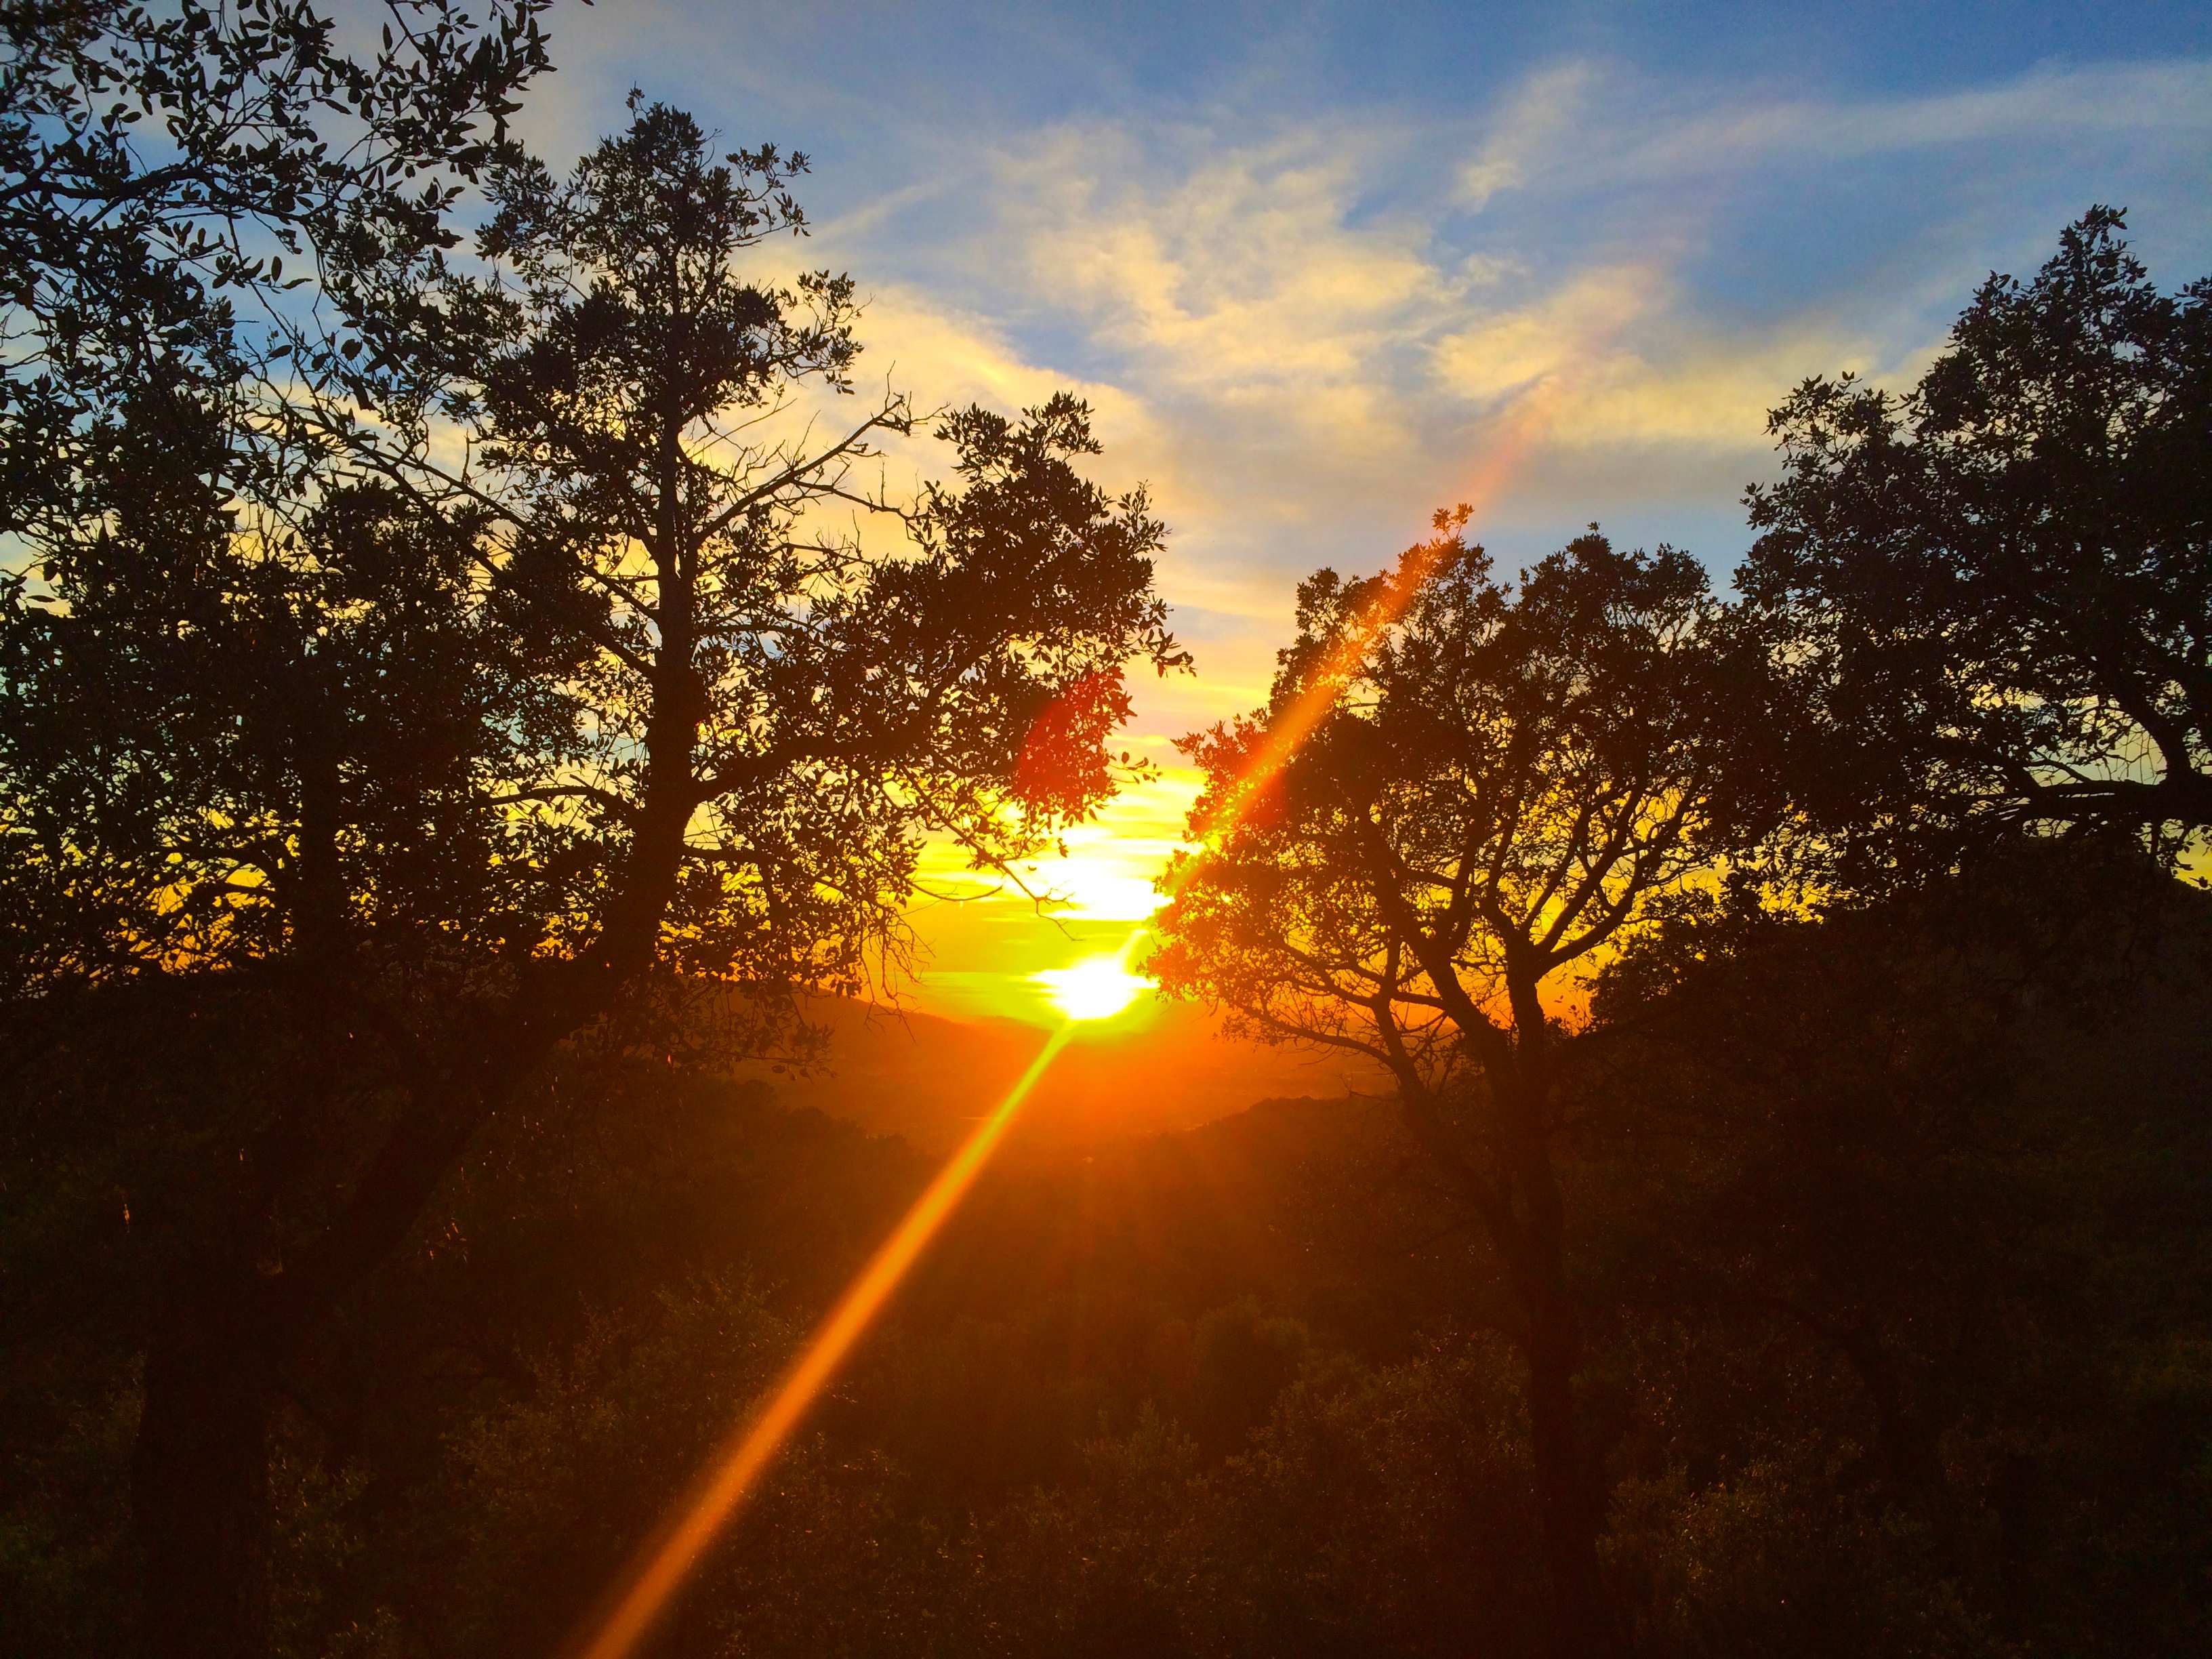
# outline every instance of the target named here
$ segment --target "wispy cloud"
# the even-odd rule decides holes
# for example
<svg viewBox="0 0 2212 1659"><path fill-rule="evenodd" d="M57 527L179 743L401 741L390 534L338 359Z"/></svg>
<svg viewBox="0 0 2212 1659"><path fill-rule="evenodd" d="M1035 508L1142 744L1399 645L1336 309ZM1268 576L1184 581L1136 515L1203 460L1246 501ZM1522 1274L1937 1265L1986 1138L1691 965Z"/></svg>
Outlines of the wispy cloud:
<svg viewBox="0 0 2212 1659"><path fill-rule="evenodd" d="M1627 176L1674 179L1711 166L1769 166L1797 159L1840 162L1928 149L2027 140L2039 149L2084 137L2143 135L2172 138L2212 135L2212 62L2186 62L2047 67L2002 84L1923 97L1876 101L1742 100L1694 118L1668 122L1619 155L1619 169Z"/></svg>
<svg viewBox="0 0 2212 1659"><path fill-rule="evenodd" d="M1422 475L1443 465L1489 410L1575 362L1586 389L1564 407L1559 443L1645 441L1759 453L1764 404L1814 368L1905 364L1931 346L1924 283L1957 294L1984 263L1914 274L1891 305L1872 292L1841 304L1830 286L1793 312L1784 294L1760 295L1756 321L1732 319L1688 267L1747 233L1710 178L1721 167L1775 185L1869 155L1929 151L1931 169L1972 168L1956 147L2049 141L2071 126L2173 140L2212 127L2212 64L2182 64L2040 71L2002 86L1938 97L1853 104L1765 100L1644 86L1618 69L1573 62L1534 72L1488 119L1351 116L1254 140L1201 125L1171 129L1093 120L1024 134L980 155L957 191L986 205L930 257L935 278L915 294L1000 323L1005 351L1048 362L1057 349L1086 382L1118 388L1168 451L1189 529L1212 536L1216 516L1270 526L1401 500L1417 521ZM1470 234L1465 215L1509 193L1567 192ZM1425 197L1403 187L1419 156L1458 149L1463 159ZM876 258L896 259L903 228L887 221ZM2056 224L2031 228L2045 246Z"/></svg>
<svg viewBox="0 0 2212 1659"><path fill-rule="evenodd" d="M1458 199L1472 210L1480 210L1495 193L1524 185L1532 168L1541 165L1561 149L1576 122L1585 115L1589 93L1599 76L1591 64L1571 63L1547 69L1530 76L1505 104L1498 119L1469 159L1458 169Z"/></svg>
<svg viewBox="0 0 2212 1659"><path fill-rule="evenodd" d="M625 27L680 46L696 83L784 102L836 132L867 133L866 189L842 173L813 240L790 261L850 267L871 295L866 365L933 403L1020 406L1069 385L1092 401L1107 447L1102 479L1147 478L1176 537L1161 575L1206 672L1146 702L1146 725L1170 732L1247 704L1264 686L1297 578L1322 562L1372 568L1422 532L1429 509L1482 483L1484 533L1526 552L1595 517L1675 536L1725 568L1741 545L1740 488L1771 467L1764 413L1805 374L1845 368L1901 380L1926 361L1972 282L1990 268L2032 265L2065 218L2096 199L2154 204L2136 229L2187 249L2212 246L2212 61L2052 64L1984 83L1899 96L1813 95L1805 79L1661 73L1624 56L1551 56L1466 105L1310 103L1273 60L1219 76L1212 94L1148 103L1141 84L1107 74L1083 112L1033 121L998 92L966 112L941 63L906 106L846 87L773 29L738 39L720 16L664 0L629 0ZM599 33L541 118L549 138L580 143L576 108L588 92L617 119L623 41L611 10L574 24ZM753 115L702 106L702 113L754 139Z"/></svg>

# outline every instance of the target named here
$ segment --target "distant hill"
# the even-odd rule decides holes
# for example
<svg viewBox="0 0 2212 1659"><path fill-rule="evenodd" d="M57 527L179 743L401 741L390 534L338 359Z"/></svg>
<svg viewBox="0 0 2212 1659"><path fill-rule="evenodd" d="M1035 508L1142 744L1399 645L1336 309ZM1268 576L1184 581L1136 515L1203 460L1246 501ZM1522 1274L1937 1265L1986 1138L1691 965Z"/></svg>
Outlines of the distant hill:
<svg viewBox="0 0 2212 1659"><path fill-rule="evenodd" d="M1017 1136L1028 1142L1069 1145L1184 1129L1247 1109L1261 1098L1387 1091L1385 1074L1344 1057L1223 1039L1215 1018L1194 1006L1171 1006L1158 1009L1142 1028L1081 1035L1060 1054L1023 1109ZM757 1065L739 1073L770 1081L779 1105L811 1108L879 1134L896 1133L925 1152L945 1151L996 1107L1046 1041L1046 1032L1008 1019L960 1021L915 1012L892 1012L854 1001L824 999L809 1005L808 1015L832 1032L826 1062L811 1075L779 1074Z"/></svg>
<svg viewBox="0 0 2212 1659"><path fill-rule="evenodd" d="M902 1293L906 1318L926 1328L966 1318L1018 1322L1036 1306L1064 1306L1077 1327L1103 1320L1100 1337L1126 1318L1188 1320L1243 1295L1309 1321L1336 1341L1375 1357L1392 1352L1448 1309L1474 1321L1504 1316L1486 1301L1493 1285L1478 1241L1437 1193L1390 1101L1373 1095L1268 1099L1193 1129L1102 1141L1087 1150L1035 1142L1016 1146L989 1168Z"/></svg>

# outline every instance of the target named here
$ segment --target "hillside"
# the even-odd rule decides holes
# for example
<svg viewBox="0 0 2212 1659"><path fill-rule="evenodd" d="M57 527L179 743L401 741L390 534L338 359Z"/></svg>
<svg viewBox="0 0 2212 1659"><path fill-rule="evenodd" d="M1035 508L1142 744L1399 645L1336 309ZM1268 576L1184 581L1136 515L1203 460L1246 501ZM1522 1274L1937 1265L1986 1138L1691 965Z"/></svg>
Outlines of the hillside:
<svg viewBox="0 0 2212 1659"><path fill-rule="evenodd" d="M1024 1105L1016 1134L1024 1141L1066 1145L1185 1129L1245 1109L1259 1099L1379 1091L1389 1086L1380 1068L1363 1067L1345 1058L1233 1041L1218 1035L1216 1018L1194 1006L1172 1006L1146 1010L1139 1022L1079 1036L1060 1055ZM802 1075L750 1064L737 1074L772 1083L780 1105L816 1109L879 1134L899 1134L921 1151L943 1152L995 1108L1046 1039L1036 1027L1005 1019L957 1020L915 1011L892 1011L849 1000L823 999L808 1005L807 1017L831 1031L823 1064Z"/></svg>

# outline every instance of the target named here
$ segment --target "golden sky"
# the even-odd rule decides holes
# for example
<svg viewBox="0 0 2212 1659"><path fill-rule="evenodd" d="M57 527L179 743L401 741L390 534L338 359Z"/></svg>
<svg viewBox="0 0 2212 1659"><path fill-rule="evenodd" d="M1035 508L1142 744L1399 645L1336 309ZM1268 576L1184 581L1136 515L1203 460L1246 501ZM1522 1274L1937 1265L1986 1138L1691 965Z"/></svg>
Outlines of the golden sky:
<svg viewBox="0 0 2212 1659"><path fill-rule="evenodd" d="M921 875L927 893L909 912L927 954L909 1000L921 1011L949 1018L999 1017L1046 1025L1058 1023L1051 982L1037 979L1089 958L1119 953L1162 901L1152 884L1182 840L1187 813L1198 792L1198 775L1187 766L1163 767L1158 779L1127 788L1091 822L1066 833L1066 856L1044 858L1018 872L1036 901L1002 880L987 878L967 868L958 848L939 842L927 850ZM1148 1002L1132 1007L1121 1023L1139 1024L1154 1015ZM1132 956L1141 961L1141 941Z"/></svg>

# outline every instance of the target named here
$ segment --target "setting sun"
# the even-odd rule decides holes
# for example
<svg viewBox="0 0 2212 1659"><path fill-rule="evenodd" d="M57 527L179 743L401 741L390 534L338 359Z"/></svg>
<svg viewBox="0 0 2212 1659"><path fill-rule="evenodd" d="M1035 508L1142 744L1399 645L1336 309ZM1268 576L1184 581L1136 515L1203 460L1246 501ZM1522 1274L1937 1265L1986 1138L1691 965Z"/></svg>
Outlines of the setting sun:
<svg viewBox="0 0 2212 1659"><path fill-rule="evenodd" d="M1091 957L1064 969L1042 970L1032 976L1066 1018L1075 1023L1110 1018L1124 1011L1151 982L1127 969L1121 951Z"/></svg>

